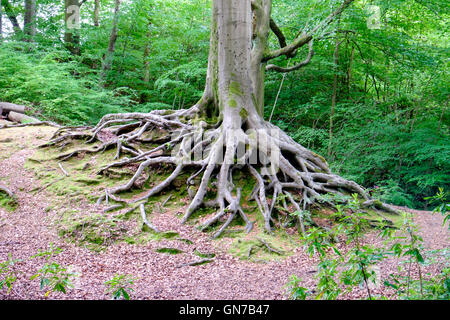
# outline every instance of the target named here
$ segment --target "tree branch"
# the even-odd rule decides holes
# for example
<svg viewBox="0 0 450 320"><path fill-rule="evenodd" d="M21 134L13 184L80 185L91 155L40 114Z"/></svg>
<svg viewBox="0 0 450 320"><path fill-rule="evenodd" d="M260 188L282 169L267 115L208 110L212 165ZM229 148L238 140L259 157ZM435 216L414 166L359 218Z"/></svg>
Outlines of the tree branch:
<svg viewBox="0 0 450 320"><path fill-rule="evenodd" d="M276 23L271 17L270 19L270 28L272 31L277 37L279 42L280 48L282 48L286 47L287 43L286 44L286 39L283 33Z"/></svg>
<svg viewBox="0 0 450 320"><path fill-rule="evenodd" d="M263 57L262 62L266 62L279 56L284 55L288 56L292 54L297 49L303 46L311 41L311 40L319 30L321 30L326 27L333 22L335 18L339 16L354 0L345 0L343 4L338 8L309 32L308 33L304 33L296 38L291 44L284 47L278 50L272 51Z"/></svg>
<svg viewBox="0 0 450 320"><path fill-rule="evenodd" d="M17 14L15 13L14 9L11 5L8 0L1 0L1 6L2 4L5 10L5 13L10 21L16 34L20 33L22 31L17 19Z"/></svg>
<svg viewBox="0 0 450 320"><path fill-rule="evenodd" d="M266 70L273 70L279 72L285 73L294 71L299 69L309 64L314 54L313 45L313 39L311 39L308 44L309 46L309 50L308 55L305 60L291 67L284 68L273 64L270 64L266 66Z"/></svg>

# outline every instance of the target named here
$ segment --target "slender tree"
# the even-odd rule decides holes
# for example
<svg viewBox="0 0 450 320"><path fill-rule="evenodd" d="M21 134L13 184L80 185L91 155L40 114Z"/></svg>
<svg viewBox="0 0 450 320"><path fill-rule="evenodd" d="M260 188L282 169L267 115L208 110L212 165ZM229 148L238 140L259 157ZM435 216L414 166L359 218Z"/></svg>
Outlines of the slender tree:
<svg viewBox="0 0 450 320"><path fill-rule="evenodd" d="M80 55L81 51L80 44L80 35L79 31L80 15L80 4L79 0L65 0L65 4L64 8L65 12L65 29L64 40L66 48L74 55Z"/></svg>
<svg viewBox="0 0 450 320"><path fill-rule="evenodd" d="M118 34L118 26L120 10L120 0L115 0L115 5L113 21L109 42L108 48L106 53L103 58L102 66L102 70L100 76L100 81L102 85L105 85L105 79L108 72L111 69L113 61L115 50L116 42Z"/></svg>
<svg viewBox="0 0 450 320"><path fill-rule="evenodd" d="M1 4L3 5L5 14L6 14L12 25L15 33L17 34L15 35L21 35L22 31L17 19L17 15L14 9L11 5L8 0L1 0Z"/></svg>
<svg viewBox="0 0 450 320"><path fill-rule="evenodd" d="M146 36L147 40L143 56L144 72L143 81L147 83L150 81L150 62L149 58L151 47L151 34L152 24L151 19L149 16L148 29Z"/></svg>
<svg viewBox="0 0 450 320"><path fill-rule="evenodd" d="M25 0L25 5L24 3L25 8L24 17L24 28L25 40L28 41L32 42L34 41L34 37L36 33L36 0Z"/></svg>
<svg viewBox="0 0 450 320"><path fill-rule="evenodd" d="M3 35L3 31L2 16L2 5L0 1L0 44L2 41Z"/></svg>
<svg viewBox="0 0 450 320"><path fill-rule="evenodd" d="M100 0L95 0L94 9L94 26L99 26L99 18L100 4Z"/></svg>
<svg viewBox="0 0 450 320"><path fill-rule="evenodd" d="M337 96L338 76L339 51L340 44L341 46L342 41L339 41L338 33L336 31L335 48L334 53L333 58L334 56L334 67L333 86L330 115L329 122L329 133L328 154L328 158L330 158L332 154L333 135L333 131L334 119L336 103Z"/></svg>
<svg viewBox="0 0 450 320"><path fill-rule="evenodd" d="M250 231L253 225L241 206L242 189L238 182L233 180L235 170L242 170L254 178L255 186L248 199L255 200L264 219L264 227L268 232L272 231L274 206L278 203L289 210L288 206L299 213L324 193L339 193L343 191L359 194L366 206L377 206L395 212L392 207L370 199L365 190L353 181L349 181L332 173L325 159L297 143L284 132L263 118L264 94L264 75L266 70L288 72L296 70L307 65L313 57L313 40L354 1L346 0L316 26L303 30L289 45L274 20L271 24L271 10L272 4L270 0L213 0L210 45L206 83L203 95L197 104L188 109L174 110L158 110L147 113L126 113L105 115L89 134L93 142L101 130L113 125L118 139L102 143L96 150L100 151L110 147L117 147L116 159L120 157L121 151L130 152L130 145L140 143L144 132L157 128L168 133L162 140L162 144L144 153L138 148L131 152L136 156L112 162L99 172L104 174L111 168L137 163L139 167L134 175L127 183L109 189L99 198L98 204L107 199L134 203L144 201L165 189L187 169L198 168L186 181L191 191L192 199L181 221L186 222L195 210L202 206L212 206L218 209L216 214L203 224L204 229L226 217L226 221L214 236L218 237L237 215L246 222L246 230ZM161 164L172 165L174 169L166 179L132 200L121 199L116 194L131 189L147 167ZM302 62L286 68L267 63L280 56L294 57L302 46L308 46L308 54ZM272 51L268 47L269 30L275 31L280 43L280 48ZM67 159L84 149L60 156ZM208 191L215 191L214 198L207 197ZM74 136L61 131L61 135ZM300 216L300 224L303 230L303 221ZM55 139L64 140L63 136Z"/></svg>

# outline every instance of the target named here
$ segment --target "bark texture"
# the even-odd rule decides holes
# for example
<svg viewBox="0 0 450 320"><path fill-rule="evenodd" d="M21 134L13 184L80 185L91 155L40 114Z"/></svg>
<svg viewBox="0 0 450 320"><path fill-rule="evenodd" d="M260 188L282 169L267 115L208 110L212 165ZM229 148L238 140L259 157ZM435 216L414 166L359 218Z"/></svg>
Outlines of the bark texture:
<svg viewBox="0 0 450 320"><path fill-rule="evenodd" d="M36 31L36 0L25 0L25 5L24 3L25 8L24 19L24 28L25 40L31 42L33 42Z"/></svg>
<svg viewBox="0 0 450 320"><path fill-rule="evenodd" d="M100 4L100 0L95 0L94 13L94 26L99 26L99 18Z"/></svg>

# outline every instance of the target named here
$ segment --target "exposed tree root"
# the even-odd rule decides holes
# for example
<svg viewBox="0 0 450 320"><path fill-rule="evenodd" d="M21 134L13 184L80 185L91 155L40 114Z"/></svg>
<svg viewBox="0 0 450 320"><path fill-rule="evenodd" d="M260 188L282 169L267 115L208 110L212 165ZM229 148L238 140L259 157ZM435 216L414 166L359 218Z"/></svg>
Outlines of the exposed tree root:
<svg viewBox="0 0 450 320"><path fill-rule="evenodd" d="M182 218L184 224L198 208L204 206L217 208L217 212L202 224L202 231L218 223L224 222L213 236L218 238L235 218L240 216L246 225L245 230L250 233L254 224L245 213L241 206L242 198L241 186L235 184L233 177L233 170L244 170L250 174L256 182L249 200L255 200L264 220L264 229L270 233L275 225L274 212L280 208L284 211L304 211L324 194L356 194L363 199L365 207L374 207L394 213L398 212L392 207L371 199L363 188L353 181L349 181L330 172L327 162L320 156L298 144L279 128L265 121L246 121L246 132L241 128L231 131L221 121L212 127L199 119L198 105L186 110L168 111L159 110L147 113L106 114L94 128L78 127L59 128L50 141L41 147L66 145L75 140L87 138L87 143L97 143L91 148L84 147L61 154L56 158L62 162L80 154L101 152L109 148L116 148L115 156L111 163L102 168L98 173L105 174L114 167L123 167L131 165L138 165L137 170L128 182L106 190L98 199L99 204L110 199L124 203L131 204L144 201L166 189L189 168L194 168L194 173L186 180L191 201ZM145 174L147 168L164 164L172 166L174 170L164 180L132 199L123 199L118 195L136 187L139 179L147 180L150 176ZM301 214L298 214L299 227L303 233L306 227ZM215 199L207 199L207 192L212 189L215 191ZM147 137L150 132L160 132L158 137ZM128 153L132 157L124 157Z"/></svg>
<svg viewBox="0 0 450 320"><path fill-rule="evenodd" d="M179 268L187 266L196 266L201 265L207 263L213 262L215 260L210 258L209 258L206 258L198 260L191 262L182 264L176 267Z"/></svg>

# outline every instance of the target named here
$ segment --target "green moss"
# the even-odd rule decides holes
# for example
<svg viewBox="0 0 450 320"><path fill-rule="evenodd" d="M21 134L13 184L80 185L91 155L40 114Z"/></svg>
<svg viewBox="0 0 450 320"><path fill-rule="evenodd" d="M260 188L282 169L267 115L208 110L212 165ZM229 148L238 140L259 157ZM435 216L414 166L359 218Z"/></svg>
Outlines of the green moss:
<svg viewBox="0 0 450 320"><path fill-rule="evenodd" d="M319 155L316 153L312 151L311 150L311 154L315 157L317 157L326 164L327 164L327 161L326 160L323 156Z"/></svg>
<svg viewBox="0 0 450 320"><path fill-rule="evenodd" d="M216 255L213 253L203 253L199 251L196 248L194 251L194 254L202 258L206 258L211 259L215 257Z"/></svg>
<svg viewBox="0 0 450 320"><path fill-rule="evenodd" d="M69 211L64 214L64 218L59 222L58 229L58 235L63 238L94 251L102 251L109 245L115 242L123 239L127 229L123 227L119 220L102 215L96 214L82 217L78 216L76 211Z"/></svg>
<svg viewBox="0 0 450 320"><path fill-rule="evenodd" d="M190 239L181 238L177 238L176 240L184 242L190 245L193 244L193 241L189 240Z"/></svg>
<svg viewBox="0 0 450 320"><path fill-rule="evenodd" d="M237 107L237 103L236 100L232 99L230 99L228 103L230 107L235 108Z"/></svg>
<svg viewBox="0 0 450 320"><path fill-rule="evenodd" d="M242 94L241 90L240 85L238 82L232 81L229 86L229 92L230 96L234 94L234 95L239 96L243 95Z"/></svg>
<svg viewBox="0 0 450 320"><path fill-rule="evenodd" d="M179 249L175 248L160 248L156 250L156 252L161 253L170 254L175 255L173 254L178 254L183 253L183 251Z"/></svg>
<svg viewBox="0 0 450 320"><path fill-rule="evenodd" d="M239 114L240 114L240 115L242 119L242 120L246 120L248 116L248 114L247 110L243 107L242 107Z"/></svg>

